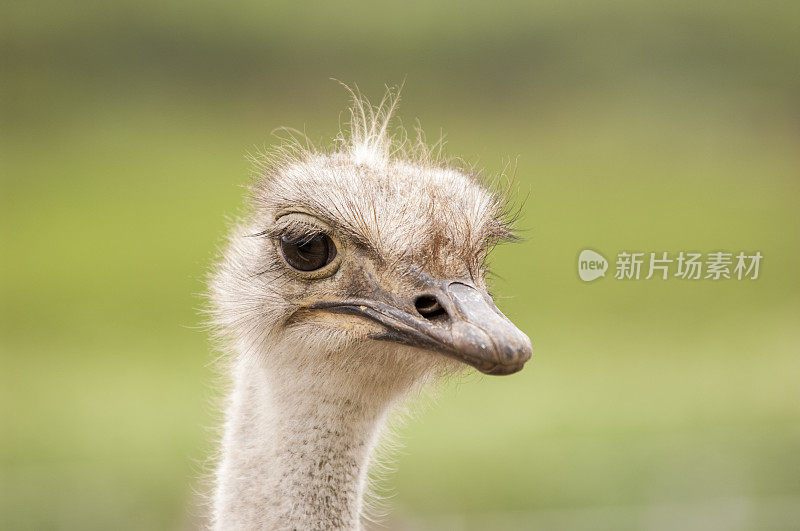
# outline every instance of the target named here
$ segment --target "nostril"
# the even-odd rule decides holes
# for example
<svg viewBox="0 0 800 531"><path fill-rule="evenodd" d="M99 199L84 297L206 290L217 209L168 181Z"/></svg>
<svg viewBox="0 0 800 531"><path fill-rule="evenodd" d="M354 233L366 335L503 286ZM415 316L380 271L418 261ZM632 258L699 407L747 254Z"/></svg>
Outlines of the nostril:
<svg viewBox="0 0 800 531"><path fill-rule="evenodd" d="M419 296L415 301L415 307L419 314L428 320L435 321L447 320L448 316L446 311L435 297L427 295Z"/></svg>

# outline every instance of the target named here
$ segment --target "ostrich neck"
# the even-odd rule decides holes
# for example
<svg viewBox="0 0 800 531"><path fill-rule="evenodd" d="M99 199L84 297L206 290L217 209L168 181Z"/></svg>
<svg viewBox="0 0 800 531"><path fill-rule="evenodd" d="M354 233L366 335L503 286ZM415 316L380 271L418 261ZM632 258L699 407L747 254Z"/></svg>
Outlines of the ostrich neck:
<svg viewBox="0 0 800 531"><path fill-rule="evenodd" d="M215 524L217 529L360 529L360 517L368 460L391 400L365 399L363 391L345 381L330 382L329 374L325 385L319 385L320 378L286 370L282 372L259 362L240 360L235 370L233 395L228 411L215 499Z"/></svg>

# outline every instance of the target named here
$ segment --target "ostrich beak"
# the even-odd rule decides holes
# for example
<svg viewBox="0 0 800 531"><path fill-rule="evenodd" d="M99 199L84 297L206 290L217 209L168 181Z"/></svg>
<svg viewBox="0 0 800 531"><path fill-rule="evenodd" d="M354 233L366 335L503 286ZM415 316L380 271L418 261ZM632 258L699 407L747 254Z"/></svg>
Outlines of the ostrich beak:
<svg viewBox="0 0 800 531"><path fill-rule="evenodd" d="M509 320L495 305L488 293L464 282L454 281L434 285L423 294L415 298L411 312L400 308L412 305L398 300L382 290L376 290L374 298L313 303L308 309L362 316L382 325L386 331L372 334L373 339L399 343L437 352L468 364L486 374L499 375L511 374L521 370L532 354L531 340Z"/></svg>

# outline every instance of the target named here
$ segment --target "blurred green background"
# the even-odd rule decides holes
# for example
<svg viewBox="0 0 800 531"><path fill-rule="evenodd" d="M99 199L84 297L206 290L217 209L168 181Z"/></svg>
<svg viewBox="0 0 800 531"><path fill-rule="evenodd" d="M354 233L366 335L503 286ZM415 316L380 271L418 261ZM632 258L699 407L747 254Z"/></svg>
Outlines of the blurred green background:
<svg viewBox="0 0 800 531"><path fill-rule="evenodd" d="M215 381L208 342L200 326L202 279L240 202L249 169L244 154L275 142L270 132L281 125L304 129L316 140L336 133L348 96L330 77L357 85L378 100L386 85L406 80L399 114L405 124L419 118L431 137L447 131L448 151L497 172L514 159L523 195L530 192L523 218L526 242L497 250L495 261L500 306L534 338L535 358L521 374L505 378L469 376L444 388L435 406L423 408L403 430L386 526L402 529L797 529L800 516L800 3L778 2L617 1L324 3L114 2L9 2L0 7L1 194L0 529L192 529L201 523L195 492L213 446ZM618 251L760 251L765 257L758 281L579 281L576 254L588 246L613 258Z"/></svg>

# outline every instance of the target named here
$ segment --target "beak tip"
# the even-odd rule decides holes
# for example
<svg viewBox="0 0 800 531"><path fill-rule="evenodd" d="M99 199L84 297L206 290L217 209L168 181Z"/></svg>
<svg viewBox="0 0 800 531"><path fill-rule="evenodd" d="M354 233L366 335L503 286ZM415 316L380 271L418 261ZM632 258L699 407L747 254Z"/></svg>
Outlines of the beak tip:
<svg viewBox="0 0 800 531"><path fill-rule="evenodd" d="M498 355L499 359L494 371L490 373L500 375L511 374L519 371L524 367L525 363L531 359L532 355L532 344L527 335L519 331L518 337L513 340L505 342L499 350Z"/></svg>
<svg viewBox="0 0 800 531"><path fill-rule="evenodd" d="M485 374L498 375L512 374L521 370L525 363L532 357L532 344L528 336L517 329L513 329L514 333L505 333L492 337L485 331L470 323L461 321L454 324L452 330L453 346L470 360L470 364Z"/></svg>

